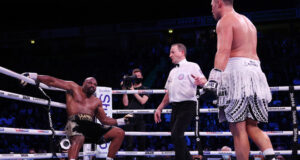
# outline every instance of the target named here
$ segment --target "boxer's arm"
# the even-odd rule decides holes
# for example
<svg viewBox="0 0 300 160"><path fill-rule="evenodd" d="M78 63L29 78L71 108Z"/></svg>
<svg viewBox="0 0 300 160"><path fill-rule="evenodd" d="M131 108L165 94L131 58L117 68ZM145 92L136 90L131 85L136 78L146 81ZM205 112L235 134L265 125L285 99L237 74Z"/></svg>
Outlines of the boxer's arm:
<svg viewBox="0 0 300 160"><path fill-rule="evenodd" d="M226 66L231 52L231 48L233 39L233 27L231 22L229 18L231 17L224 17L224 19L222 19L218 22L216 30L217 32L217 52L215 56L214 67L223 71L225 71L224 70Z"/></svg>
<svg viewBox="0 0 300 160"><path fill-rule="evenodd" d="M76 87L78 86L75 82L62 80L51 76L45 75L38 75L37 77L37 81L38 81L47 85L50 86L63 89L68 91L72 90Z"/></svg>
<svg viewBox="0 0 300 160"><path fill-rule="evenodd" d="M222 71L224 71L231 53L231 48L233 37L233 28L230 20L229 18L231 17L224 17L224 19L219 20L218 24L217 25L217 38L218 36L217 45L217 52L215 56L214 68L211 70L208 79L207 83L202 87L205 92L206 93L202 95L203 98L209 101L217 100L218 96L218 89L220 81L221 81Z"/></svg>
<svg viewBox="0 0 300 160"><path fill-rule="evenodd" d="M102 103L99 99L98 109L97 107L97 112L96 116L97 118L102 124L107 125L117 125L117 120L112 118L108 117L104 111L103 106L102 108Z"/></svg>

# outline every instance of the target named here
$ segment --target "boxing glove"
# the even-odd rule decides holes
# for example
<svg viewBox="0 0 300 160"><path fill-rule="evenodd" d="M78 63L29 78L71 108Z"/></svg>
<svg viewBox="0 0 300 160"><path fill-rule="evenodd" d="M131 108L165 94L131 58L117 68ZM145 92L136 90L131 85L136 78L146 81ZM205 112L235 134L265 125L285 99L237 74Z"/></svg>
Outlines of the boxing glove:
<svg viewBox="0 0 300 160"><path fill-rule="evenodd" d="M212 101L217 99L218 97L218 90L221 80L222 71L214 68L214 69L211 70L209 77L207 82L203 87L204 94L200 96L204 99L208 101Z"/></svg>
<svg viewBox="0 0 300 160"><path fill-rule="evenodd" d="M134 115L132 114L128 114L126 115L122 118L117 119L117 124L118 126L131 124L134 123Z"/></svg>
<svg viewBox="0 0 300 160"><path fill-rule="evenodd" d="M25 72L20 75L22 75L26 77L30 78L36 81L37 79L38 74L36 73L29 72ZM27 84L27 82L23 80L21 80L20 83L22 86L26 86Z"/></svg>

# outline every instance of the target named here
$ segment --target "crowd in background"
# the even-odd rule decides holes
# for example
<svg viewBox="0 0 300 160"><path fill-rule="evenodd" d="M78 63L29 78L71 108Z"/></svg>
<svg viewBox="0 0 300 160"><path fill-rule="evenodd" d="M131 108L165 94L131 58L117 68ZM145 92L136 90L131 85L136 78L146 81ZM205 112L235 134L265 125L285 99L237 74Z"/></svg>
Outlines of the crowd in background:
<svg viewBox="0 0 300 160"><path fill-rule="evenodd" d="M153 89L162 89L172 65L169 56L170 43L179 42L184 43L187 47L187 60L198 63L206 77L213 66L216 49L216 35L213 29L209 28L194 30L180 32L182 33L162 34L157 37L155 33L153 37L147 40L147 36L140 38L136 36L127 36L128 40L118 41L114 44L104 45L100 48L90 48L78 43L85 40L81 39L69 46L63 42L54 42L61 45L52 48L44 42L25 49L14 49L0 48L8 56L5 62L1 59L1 66L6 67L20 73L27 71L50 75L67 80L72 80L80 84L88 76L94 76L98 81L99 86L109 86L115 89L121 89L119 85L123 75L131 73L131 69L138 67L143 71L144 79L143 85ZM258 42L258 54L261 61L262 69L266 74L270 86L277 86L300 85L300 34L266 34L260 32ZM46 109L40 105L1 98L0 109L0 126L17 128L50 129ZM47 152L49 148L49 136L0 134L0 153L28 153L31 148L40 153ZM258 124L266 131L292 131L292 117L290 112L269 112L269 124ZM214 113L200 114L200 131L229 131L227 123L218 123L218 116ZM40 96L40 92L33 87L22 88L18 85L18 81L5 76L1 75L2 80L1 89L32 96ZM170 137L158 136L147 136L147 151L169 151L174 149ZM223 145L233 146L233 141L231 137L225 137L207 136L202 138L202 144L205 150L219 150ZM169 131L170 123L170 115L166 113L163 117L163 123L155 124L152 115L145 115L147 131ZM63 130L67 119L65 109L51 108L55 130ZM271 140L275 150L291 150L292 136L271 136ZM288 92L274 92L270 106L290 106L290 102ZM146 105L147 109L156 109L163 96L161 95L152 95ZM121 95L113 95L113 109L123 109ZM56 101L64 102L64 93L49 91L50 96ZM191 150L196 150L195 137L185 137ZM200 108L216 108L213 104L200 101ZM296 105L300 104L300 94L296 91ZM196 126L192 125L188 130L194 132ZM259 150L253 145L250 150ZM121 115L114 115L115 119Z"/></svg>

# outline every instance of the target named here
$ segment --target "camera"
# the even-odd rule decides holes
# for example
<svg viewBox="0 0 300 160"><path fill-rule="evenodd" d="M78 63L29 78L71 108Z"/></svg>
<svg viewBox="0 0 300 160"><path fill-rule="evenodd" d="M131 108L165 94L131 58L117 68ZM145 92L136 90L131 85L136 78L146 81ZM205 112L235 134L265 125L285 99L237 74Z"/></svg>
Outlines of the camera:
<svg viewBox="0 0 300 160"><path fill-rule="evenodd" d="M71 144L68 138L65 138L61 140L59 144L62 149L67 150L71 147Z"/></svg>
<svg viewBox="0 0 300 160"><path fill-rule="evenodd" d="M137 78L135 75L127 76L129 75L125 75L123 76L123 80L122 87L123 87L127 89L130 89L135 82L136 82Z"/></svg>

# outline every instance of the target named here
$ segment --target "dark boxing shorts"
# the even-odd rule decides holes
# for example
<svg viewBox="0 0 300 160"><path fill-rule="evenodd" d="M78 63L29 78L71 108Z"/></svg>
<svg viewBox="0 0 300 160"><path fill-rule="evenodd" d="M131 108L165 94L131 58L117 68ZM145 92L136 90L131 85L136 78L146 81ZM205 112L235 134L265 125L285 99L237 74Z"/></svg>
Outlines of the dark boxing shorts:
<svg viewBox="0 0 300 160"><path fill-rule="evenodd" d="M107 125L103 125L93 122L93 117L89 115L85 114L76 114L78 115L73 115L68 117L68 121L65 128L66 133L68 137L79 135L83 135L85 138L85 142L88 143L94 143L101 144L106 143L110 140L105 140L103 137L103 135L107 133L108 131L112 129L112 126Z"/></svg>

